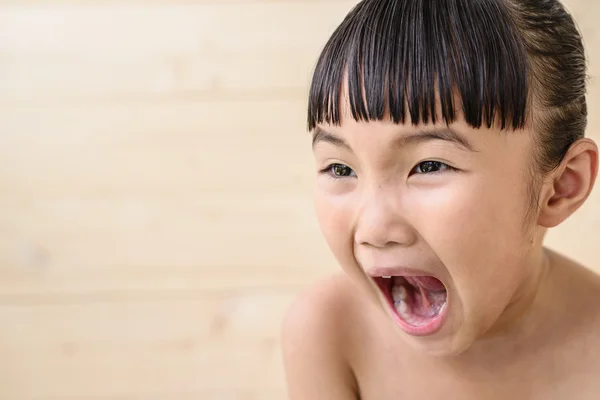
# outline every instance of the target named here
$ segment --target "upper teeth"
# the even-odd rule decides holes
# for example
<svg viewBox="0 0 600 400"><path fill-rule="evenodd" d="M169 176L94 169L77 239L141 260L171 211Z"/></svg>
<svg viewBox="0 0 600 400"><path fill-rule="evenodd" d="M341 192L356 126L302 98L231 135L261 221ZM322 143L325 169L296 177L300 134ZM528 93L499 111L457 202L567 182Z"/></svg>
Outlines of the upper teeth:
<svg viewBox="0 0 600 400"><path fill-rule="evenodd" d="M390 276L382 276L382 278L386 279L390 279L392 277Z"/></svg>

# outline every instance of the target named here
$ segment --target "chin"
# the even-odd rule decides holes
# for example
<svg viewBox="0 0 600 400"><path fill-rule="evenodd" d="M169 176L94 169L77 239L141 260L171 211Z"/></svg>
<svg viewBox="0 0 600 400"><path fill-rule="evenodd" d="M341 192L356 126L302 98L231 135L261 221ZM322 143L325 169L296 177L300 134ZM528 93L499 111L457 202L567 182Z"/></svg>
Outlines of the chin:
<svg viewBox="0 0 600 400"><path fill-rule="evenodd" d="M416 336L410 335L398 328L398 332L407 343L416 350L428 355L436 357L451 357L458 356L468 351L477 339L477 335L474 329L469 329L462 318L453 318L455 316L451 311L444 325L439 331L432 335L426 336Z"/></svg>

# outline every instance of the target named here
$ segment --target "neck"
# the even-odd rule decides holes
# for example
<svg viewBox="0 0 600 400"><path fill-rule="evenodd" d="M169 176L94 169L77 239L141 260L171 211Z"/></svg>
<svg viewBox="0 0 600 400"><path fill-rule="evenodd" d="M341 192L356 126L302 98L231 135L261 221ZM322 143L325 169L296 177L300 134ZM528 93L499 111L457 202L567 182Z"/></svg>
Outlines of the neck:
<svg viewBox="0 0 600 400"><path fill-rule="evenodd" d="M539 252L532 257L529 270L532 271L530 275L518 288L515 292L511 301L491 328L487 330L481 339L492 339L498 337L506 338L513 336L521 337L524 331L529 331L530 325L537 325L541 316L539 311L545 310L545 307L538 307L546 302L542 295L546 286L550 283L550 278L553 265L547 252L543 247Z"/></svg>
<svg viewBox="0 0 600 400"><path fill-rule="evenodd" d="M516 291L512 300L493 326L482 336L464 353L449 360L456 367L462 366L468 369L476 365L480 365L481 360L485 360L486 365L493 366L500 368L504 365L509 365L513 363L517 354L521 357L526 357L526 351L536 351L545 342L539 335L546 334L557 327L551 326L556 319L550 316L556 309L552 303L557 300L552 297L554 281L553 276L554 268L551 256L542 248L538 255L534 256L535 268L529 269L534 272Z"/></svg>

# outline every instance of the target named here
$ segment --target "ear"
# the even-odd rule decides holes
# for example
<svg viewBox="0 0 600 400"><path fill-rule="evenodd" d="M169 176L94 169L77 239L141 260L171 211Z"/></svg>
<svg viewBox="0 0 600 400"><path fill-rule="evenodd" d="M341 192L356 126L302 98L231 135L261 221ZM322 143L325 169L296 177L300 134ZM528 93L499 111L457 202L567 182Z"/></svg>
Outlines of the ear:
<svg viewBox="0 0 600 400"><path fill-rule="evenodd" d="M577 141L570 147L559 167L551 173L549 178L543 186L539 213L538 224L547 228L555 227L561 223L577 210L587 199L592 190L598 173L598 148L594 141L586 138Z"/></svg>

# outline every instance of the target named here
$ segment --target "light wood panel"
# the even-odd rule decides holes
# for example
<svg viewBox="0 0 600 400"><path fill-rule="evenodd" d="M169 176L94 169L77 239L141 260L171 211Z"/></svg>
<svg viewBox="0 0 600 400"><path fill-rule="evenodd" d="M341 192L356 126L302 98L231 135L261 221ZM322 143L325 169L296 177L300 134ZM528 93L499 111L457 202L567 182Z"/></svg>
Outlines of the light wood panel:
<svg viewBox="0 0 600 400"><path fill-rule="evenodd" d="M74 106L49 110L41 107L15 108L3 120L13 134L0 138L2 148L13 149L0 158L0 190L11 195L0 197L0 207L11 212L0 214L0 293L30 293L34 290L80 292L91 290L108 290L119 281L119 290L133 289L153 281L143 274L155 274L157 283L171 275L170 289L185 289L187 282L201 280L195 287L211 288L206 282L225 284L233 276L232 285L266 282L288 282L293 271L303 271L305 282L320 268L314 258L327 259L310 205L310 172L313 168L309 153L309 138L300 128L287 132L288 125L302 127L304 108L301 101L187 101L123 105ZM46 134L44 126L60 133L60 139ZM229 118L232 112L243 118Z"/></svg>
<svg viewBox="0 0 600 400"><path fill-rule="evenodd" d="M284 311L295 294L315 278L333 270L333 262L319 236L309 202L312 168L308 137L304 131L306 86L319 46L346 10L342 2L92 2L21 3L4 1L0 13L0 283L0 399L277 399L285 397L278 344L279 324Z"/></svg>
<svg viewBox="0 0 600 400"><path fill-rule="evenodd" d="M312 164L309 139L305 131L306 86L318 52L331 32L356 0L150 0L146 1L0 0L0 399L123 399L283 399L285 393L278 341L280 319L292 298L312 281L337 269L321 238L311 207ZM600 269L596 244L600 228L600 190L575 217L549 235L548 244ZM589 44L590 74L595 76L599 51L596 22L600 7L583 1L569 1ZM600 121L593 111L600 100L595 78L591 79L590 135L599 139Z"/></svg>
<svg viewBox="0 0 600 400"><path fill-rule="evenodd" d="M8 102L23 101L49 101L100 98L111 100L135 99L142 100L163 96L203 96L210 99L226 95L264 97L270 94L297 95L305 86L318 49L343 13L345 2L324 1L319 3L287 2L260 3L169 5L116 4L85 7L59 6L8 8L0 9L0 49L0 55L5 55L0 67L0 85L1 99Z"/></svg>
<svg viewBox="0 0 600 400"><path fill-rule="evenodd" d="M277 344L278 321L292 294L274 290L265 295L261 290L233 293L182 295L178 293L167 296L148 295L137 299L113 299L106 295L101 301L82 304L66 302L53 305L24 305L17 307L0 307L0 352L2 359L0 366L0 398L80 399L85 398L171 398L183 395L211 398L257 398L252 393L259 390L264 393L283 390ZM220 393L222 397L213 397L213 391Z"/></svg>

